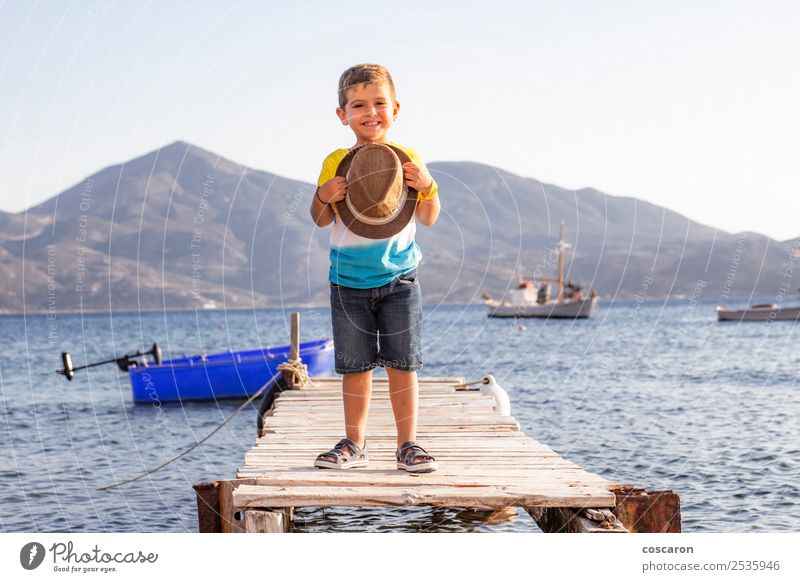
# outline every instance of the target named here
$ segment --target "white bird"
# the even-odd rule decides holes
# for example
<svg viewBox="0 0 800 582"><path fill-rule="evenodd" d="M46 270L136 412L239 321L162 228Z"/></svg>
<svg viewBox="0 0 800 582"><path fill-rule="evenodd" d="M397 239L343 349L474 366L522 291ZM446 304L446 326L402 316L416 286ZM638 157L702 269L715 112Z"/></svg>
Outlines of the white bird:
<svg viewBox="0 0 800 582"><path fill-rule="evenodd" d="M504 416L511 416L510 405L510 400L506 391L499 385L491 374L487 374L481 379L480 391L482 394L492 396L495 400L498 412Z"/></svg>

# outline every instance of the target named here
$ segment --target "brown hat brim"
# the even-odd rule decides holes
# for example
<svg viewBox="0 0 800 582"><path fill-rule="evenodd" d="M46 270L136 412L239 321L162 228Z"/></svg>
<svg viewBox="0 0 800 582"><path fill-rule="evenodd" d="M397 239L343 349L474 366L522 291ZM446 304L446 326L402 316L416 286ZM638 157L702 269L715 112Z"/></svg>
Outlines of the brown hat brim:
<svg viewBox="0 0 800 582"><path fill-rule="evenodd" d="M352 232L363 237L373 239L382 239L391 237L403 230L414 215L418 197L418 192L410 187L406 187L405 198L399 203L403 206L394 219L383 225L369 225L358 220L353 214L346 203L336 204L336 211L340 220ZM346 177L354 156L361 148L354 148L342 159L337 168L336 176ZM408 155L399 148L388 144L383 144L390 148L396 153L402 164L411 161Z"/></svg>

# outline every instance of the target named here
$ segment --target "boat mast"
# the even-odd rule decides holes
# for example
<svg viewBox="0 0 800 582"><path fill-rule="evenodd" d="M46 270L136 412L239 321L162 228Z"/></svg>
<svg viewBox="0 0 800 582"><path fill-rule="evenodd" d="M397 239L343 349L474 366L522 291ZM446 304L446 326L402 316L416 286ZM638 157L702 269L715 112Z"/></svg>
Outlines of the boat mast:
<svg viewBox="0 0 800 582"><path fill-rule="evenodd" d="M563 280L564 272L564 222L563 219L560 223L560 233L559 252L558 273L557 277L558 281L558 289L557 300L561 301L563 297L564 278Z"/></svg>

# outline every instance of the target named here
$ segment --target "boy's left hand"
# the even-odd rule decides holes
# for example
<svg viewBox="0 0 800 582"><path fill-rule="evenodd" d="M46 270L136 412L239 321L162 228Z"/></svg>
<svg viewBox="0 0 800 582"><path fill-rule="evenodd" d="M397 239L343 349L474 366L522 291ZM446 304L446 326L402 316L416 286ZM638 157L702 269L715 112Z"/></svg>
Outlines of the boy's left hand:
<svg viewBox="0 0 800 582"><path fill-rule="evenodd" d="M418 165L413 162L407 162L403 164L404 181L406 185L416 190L424 195L429 193L433 185L433 180L427 169Z"/></svg>

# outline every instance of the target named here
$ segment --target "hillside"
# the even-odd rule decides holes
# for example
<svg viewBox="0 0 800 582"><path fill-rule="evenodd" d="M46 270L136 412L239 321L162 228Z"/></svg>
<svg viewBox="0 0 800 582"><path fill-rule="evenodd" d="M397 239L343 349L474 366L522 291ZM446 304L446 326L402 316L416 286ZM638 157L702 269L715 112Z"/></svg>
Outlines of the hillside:
<svg viewBox="0 0 800 582"><path fill-rule="evenodd" d="M185 142L177 142L121 164L103 169L44 202L18 214L0 213L0 260L8 276L0 283L0 310L8 312L74 309L137 309L190 308L210 302L229 308L324 304L327 299L327 232L314 228L307 211L313 185L240 165ZM427 302L474 302L484 291L497 296L515 282L515 271L554 273L554 249L560 220L564 220L571 248L567 256L567 277L597 289L603 297L633 298L647 284L647 299L695 294L700 283L704 299L725 300L729 297L771 297L779 291L796 241L776 241L762 235L725 233L658 206L633 198L611 196L593 189L571 191L480 164L465 162L440 162L429 165L440 187L443 212L435 227L417 229L424 257L420 270Z"/></svg>

